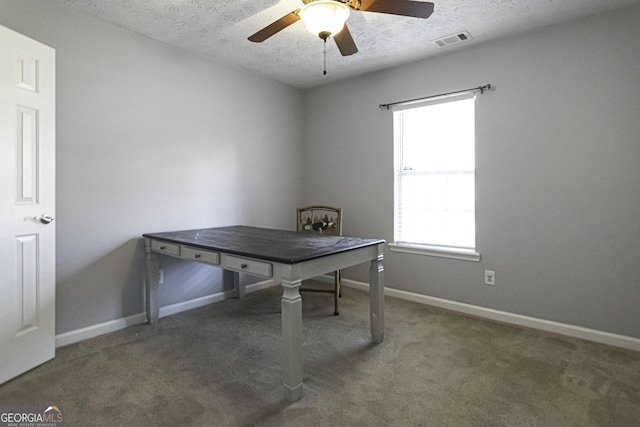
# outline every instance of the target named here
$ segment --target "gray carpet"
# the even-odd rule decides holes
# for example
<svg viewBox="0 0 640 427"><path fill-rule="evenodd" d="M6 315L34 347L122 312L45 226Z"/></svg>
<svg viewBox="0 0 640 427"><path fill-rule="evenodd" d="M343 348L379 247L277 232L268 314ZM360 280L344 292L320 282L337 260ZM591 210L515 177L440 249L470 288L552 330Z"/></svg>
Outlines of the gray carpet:
<svg viewBox="0 0 640 427"><path fill-rule="evenodd" d="M0 387L0 405L56 405L64 407L66 426L640 426L640 353L475 318L392 298L386 297L386 335L383 344L371 345L368 321L368 296L353 289L343 289L341 316L332 316L331 295L303 294L305 397L292 405L283 399L280 377L280 338L279 291L277 287L247 295L244 301L230 300L165 318L155 326L141 325L58 349L55 359Z"/></svg>

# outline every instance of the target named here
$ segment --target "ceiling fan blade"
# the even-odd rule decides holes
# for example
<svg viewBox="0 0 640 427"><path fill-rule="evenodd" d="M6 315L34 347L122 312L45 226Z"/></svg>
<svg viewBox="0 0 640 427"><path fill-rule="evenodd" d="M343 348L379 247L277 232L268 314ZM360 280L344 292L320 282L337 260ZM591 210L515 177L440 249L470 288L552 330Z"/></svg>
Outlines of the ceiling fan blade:
<svg viewBox="0 0 640 427"><path fill-rule="evenodd" d="M342 30L335 35L333 37L343 57L344 56L348 56L357 53L358 51L352 36L348 29L347 25L345 24Z"/></svg>
<svg viewBox="0 0 640 427"><path fill-rule="evenodd" d="M300 9L296 9L298 10L293 11L286 15L264 28L249 37L248 36L248 40L254 42L261 42L265 40L291 25L301 19L300 18L299 13Z"/></svg>
<svg viewBox="0 0 640 427"><path fill-rule="evenodd" d="M430 2L426 2L406 0L361 0L359 10L362 11L374 12L405 16L421 18L428 18L433 12L434 8L434 4Z"/></svg>

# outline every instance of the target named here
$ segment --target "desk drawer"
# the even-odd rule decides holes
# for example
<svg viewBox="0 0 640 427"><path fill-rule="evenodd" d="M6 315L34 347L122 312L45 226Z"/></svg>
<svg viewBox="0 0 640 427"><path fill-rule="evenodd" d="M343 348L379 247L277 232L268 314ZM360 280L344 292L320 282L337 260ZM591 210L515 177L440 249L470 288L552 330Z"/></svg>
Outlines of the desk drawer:
<svg viewBox="0 0 640 427"><path fill-rule="evenodd" d="M180 256L180 246L178 245L165 242L161 241L151 240L151 246L152 250L165 253L176 256Z"/></svg>
<svg viewBox="0 0 640 427"><path fill-rule="evenodd" d="M231 256L227 256L225 268L239 271L263 276L267 277L271 277L272 273L272 265L268 263L242 258Z"/></svg>
<svg viewBox="0 0 640 427"><path fill-rule="evenodd" d="M218 265L220 262L220 258L219 253L196 248L186 247L181 247L181 257L185 258L200 262Z"/></svg>

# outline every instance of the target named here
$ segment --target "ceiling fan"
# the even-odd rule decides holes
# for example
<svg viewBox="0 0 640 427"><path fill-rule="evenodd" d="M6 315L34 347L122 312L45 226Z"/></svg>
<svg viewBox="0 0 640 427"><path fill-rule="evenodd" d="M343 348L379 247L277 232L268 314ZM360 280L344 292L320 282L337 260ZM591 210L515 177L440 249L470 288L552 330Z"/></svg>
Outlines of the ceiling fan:
<svg viewBox="0 0 640 427"><path fill-rule="evenodd" d="M304 21L310 31L324 40L332 36L336 43L343 57L354 54L359 51L345 22L348 17L350 10L365 12L374 12L427 19L431 15L434 9L434 3L409 0L302 0L304 6L291 12L250 36L248 40L254 42L262 42L301 19ZM332 26L323 26L327 24L325 18L331 19L336 18L337 22ZM320 25L311 22L316 18L321 21Z"/></svg>

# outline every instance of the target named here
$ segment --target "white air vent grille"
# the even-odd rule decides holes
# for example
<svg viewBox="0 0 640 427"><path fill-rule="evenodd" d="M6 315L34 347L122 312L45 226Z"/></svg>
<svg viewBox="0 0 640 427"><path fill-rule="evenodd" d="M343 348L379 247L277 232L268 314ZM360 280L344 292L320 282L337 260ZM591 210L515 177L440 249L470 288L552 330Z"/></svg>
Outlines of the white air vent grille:
<svg viewBox="0 0 640 427"><path fill-rule="evenodd" d="M439 38L431 41L440 48L466 41L473 39L467 31L463 31L455 34Z"/></svg>

